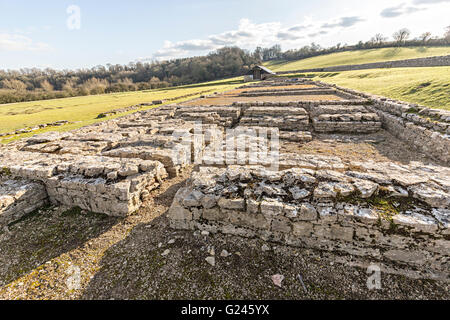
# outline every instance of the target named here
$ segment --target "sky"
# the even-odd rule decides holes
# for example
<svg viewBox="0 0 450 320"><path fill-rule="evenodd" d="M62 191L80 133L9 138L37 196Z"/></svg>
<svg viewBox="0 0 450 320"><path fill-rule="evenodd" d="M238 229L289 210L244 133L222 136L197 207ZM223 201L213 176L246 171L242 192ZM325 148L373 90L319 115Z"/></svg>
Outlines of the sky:
<svg viewBox="0 0 450 320"><path fill-rule="evenodd" d="M253 51L257 46L266 47L280 44L283 51L302 47L313 42L324 47L340 44L354 44L361 40L367 41L378 32L391 39L394 32L402 28L408 28L414 38L427 31L440 38L450 24L450 0L383 0L371 1L349 0L182 0L130 0L126 1L110 0L42 0L38 1L22 0L0 0L0 69L42 68L67 69L89 68L100 65L159 60L202 55L225 46L236 46Z"/></svg>

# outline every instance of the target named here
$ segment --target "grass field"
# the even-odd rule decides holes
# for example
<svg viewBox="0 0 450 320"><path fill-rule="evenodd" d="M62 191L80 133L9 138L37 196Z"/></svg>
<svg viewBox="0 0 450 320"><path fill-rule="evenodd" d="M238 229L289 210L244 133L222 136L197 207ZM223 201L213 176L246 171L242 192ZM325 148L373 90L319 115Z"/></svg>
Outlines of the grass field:
<svg viewBox="0 0 450 320"><path fill-rule="evenodd" d="M417 103L432 108L450 110L450 67L431 67L427 68L406 68L384 69L378 69L338 72L332 73L318 73L302 74L314 79L365 92L384 96L413 103Z"/></svg>
<svg viewBox="0 0 450 320"><path fill-rule="evenodd" d="M27 127L32 127L41 124L63 120L67 120L74 123L59 127L46 128L30 133L6 137L0 141L6 143L16 139L21 138L48 131L61 131L70 130L94 123L125 115L127 113L123 113L105 118L97 119L97 116L101 113L155 100L170 99L195 94L187 98L181 98L169 103L176 103L195 98L203 94L212 93L216 91L220 92L230 90L242 84L242 78L229 79L199 84L169 88L142 91L78 97L9 104L0 105L0 133L4 133ZM148 109L153 107L145 107L140 110ZM137 112L135 110L128 113Z"/></svg>
<svg viewBox="0 0 450 320"><path fill-rule="evenodd" d="M287 62L285 61L273 61L265 63L265 66L276 72L300 70L305 69L328 67L343 65L360 64L407 59L421 58L434 56L449 55L450 53L450 46L446 47L421 47L399 48L390 48L374 49L351 51L335 53L294 61Z"/></svg>

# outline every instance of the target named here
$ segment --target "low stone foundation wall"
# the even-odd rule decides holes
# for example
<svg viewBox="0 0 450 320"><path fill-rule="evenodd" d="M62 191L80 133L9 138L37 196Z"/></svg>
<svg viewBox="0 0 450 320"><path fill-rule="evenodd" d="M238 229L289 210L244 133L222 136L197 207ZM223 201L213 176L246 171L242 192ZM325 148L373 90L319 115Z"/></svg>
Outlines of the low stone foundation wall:
<svg viewBox="0 0 450 320"><path fill-rule="evenodd" d="M41 183L23 179L14 179L2 178L0 175L0 227L18 220L30 213L44 206L48 203L48 197L45 186Z"/></svg>
<svg viewBox="0 0 450 320"><path fill-rule="evenodd" d="M24 152L10 154L8 159L0 158L0 167L8 173L7 178L22 178L40 182L45 186L49 199L53 203L69 206L76 206L94 212L103 213L113 216L124 216L138 209L151 190L158 187L162 180L168 176L161 162L135 159L120 159L97 156L90 156L78 157L74 155L59 156L50 154L40 154Z"/></svg>
<svg viewBox="0 0 450 320"><path fill-rule="evenodd" d="M441 186L435 184L436 189L425 188L423 170L436 170L436 177L444 173L438 168L397 167L391 163L377 164L359 164L359 171L344 171L314 170L298 168L276 172L268 171L260 167L236 167L220 168L204 167L198 172L194 172L186 187L179 190L169 211L168 217L172 228L181 229L195 229L249 237L258 237L265 240L284 243L289 245L314 248L367 257L378 260L390 260L407 267L421 270L430 277L448 279L450 247L450 199ZM358 164L353 164L354 170Z"/></svg>
<svg viewBox="0 0 450 320"><path fill-rule="evenodd" d="M450 164L450 110L433 109L411 103L368 94L337 86L333 86L341 90L368 100L371 104L366 107L372 112L375 112L380 117L383 128L412 147L417 149L435 159L443 162L448 165Z"/></svg>
<svg viewBox="0 0 450 320"><path fill-rule="evenodd" d="M331 105L322 105L320 106L310 108L310 114L313 126L315 131L321 133L328 133L332 132L345 133L373 133L379 131L381 128L381 124L380 119L376 113L370 113L365 106L353 106Z"/></svg>
<svg viewBox="0 0 450 320"><path fill-rule="evenodd" d="M223 106L209 106L199 107L185 106L181 106L177 108L175 113L175 117L182 119L186 121L201 121L206 124L215 124L220 125L226 127L230 127L236 123L241 114L241 109L239 108Z"/></svg>
<svg viewBox="0 0 450 320"><path fill-rule="evenodd" d="M247 97L270 96L279 96L312 95L336 95L339 93L338 90L332 89L308 89L310 90L302 89L297 90L279 90L269 91L271 90L243 92L238 96Z"/></svg>
<svg viewBox="0 0 450 320"><path fill-rule="evenodd" d="M365 119L363 119L367 117L357 117L353 115L340 115L333 117L326 115L324 115L317 118L313 119L312 123L315 131L319 133L334 133L332 132L341 133L375 133L381 129L381 123L380 121Z"/></svg>
<svg viewBox="0 0 450 320"><path fill-rule="evenodd" d="M309 130L309 117L307 113L303 108L293 107L280 108L276 107L249 107L244 111L244 115L240 120L240 125L245 126L273 127L277 127L281 130L290 131L298 130L303 131Z"/></svg>
<svg viewBox="0 0 450 320"><path fill-rule="evenodd" d="M450 165L450 139L448 134L444 134L422 127L424 126L417 125L391 113L381 110L381 106L382 105L376 105L371 109L380 116L384 128L397 137L401 139L411 146L420 150L433 158Z"/></svg>
<svg viewBox="0 0 450 320"><path fill-rule="evenodd" d="M312 107L316 107L322 105L343 105L347 106L356 105L366 105L370 102L368 99L360 98L359 99L349 100L330 100L298 101L269 102L254 101L252 102L235 102L231 106L240 107L244 110L251 107L298 107L306 109L308 112Z"/></svg>

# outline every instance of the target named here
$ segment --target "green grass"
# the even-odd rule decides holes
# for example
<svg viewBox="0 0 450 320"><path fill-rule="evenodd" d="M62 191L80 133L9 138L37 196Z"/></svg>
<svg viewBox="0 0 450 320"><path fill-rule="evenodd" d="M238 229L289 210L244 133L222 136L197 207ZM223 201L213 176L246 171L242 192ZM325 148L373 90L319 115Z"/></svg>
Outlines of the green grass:
<svg viewBox="0 0 450 320"><path fill-rule="evenodd" d="M185 95L196 94L196 96L178 99L169 103L176 103L195 98L199 96L202 92L209 91L205 95L216 91L220 92L230 90L242 84L242 78L229 79L198 84L170 88L140 91L78 97L7 104L0 105L0 133L10 132L27 127L32 127L41 124L53 122L60 120L67 120L74 123L59 127L51 127L24 134L11 136L4 138L0 142L5 143L21 138L30 136L47 131L65 131L74 129L91 124L119 117L137 111L136 110L111 116L105 118L97 119L99 114L105 112L155 100L168 99L180 97ZM149 109L153 107L145 107L139 110Z"/></svg>
<svg viewBox="0 0 450 320"><path fill-rule="evenodd" d="M327 73L312 73L304 75L314 79L352 89L418 104L432 108L450 110L450 67L430 67L426 68L406 68L384 69L378 69L351 71Z"/></svg>
<svg viewBox="0 0 450 320"><path fill-rule="evenodd" d="M446 47L420 47L398 48L386 48L351 51L335 53L289 62L283 61L273 61L265 63L264 65L277 72L288 71L292 71L305 69L329 67L334 66L360 64L408 59L421 58L435 56L450 55L450 46Z"/></svg>

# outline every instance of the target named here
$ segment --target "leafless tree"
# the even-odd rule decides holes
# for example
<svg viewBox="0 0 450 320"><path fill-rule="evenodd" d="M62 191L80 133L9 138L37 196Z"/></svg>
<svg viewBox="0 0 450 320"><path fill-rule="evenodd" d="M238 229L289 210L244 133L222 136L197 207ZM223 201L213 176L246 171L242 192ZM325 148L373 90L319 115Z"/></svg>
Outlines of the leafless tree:
<svg viewBox="0 0 450 320"><path fill-rule="evenodd" d="M388 39L381 34L382 33L377 33L373 38L372 36L371 42L375 44L381 44Z"/></svg>
<svg viewBox="0 0 450 320"><path fill-rule="evenodd" d="M421 41L424 43L428 42L431 38L432 35L431 32L427 32L423 33L420 37Z"/></svg>
<svg viewBox="0 0 450 320"><path fill-rule="evenodd" d="M444 39L445 39L447 43L450 43L450 27L449 25L446 29L446 31L444 35Z"/></svg>
<svg viewBox="0 0 450 320"><path fill-rule="evenodd" d="M404 28L403 28L393 34L393 36L394 40L398 43L401 43L408 39L411 33L408 29Z"/></svg>

